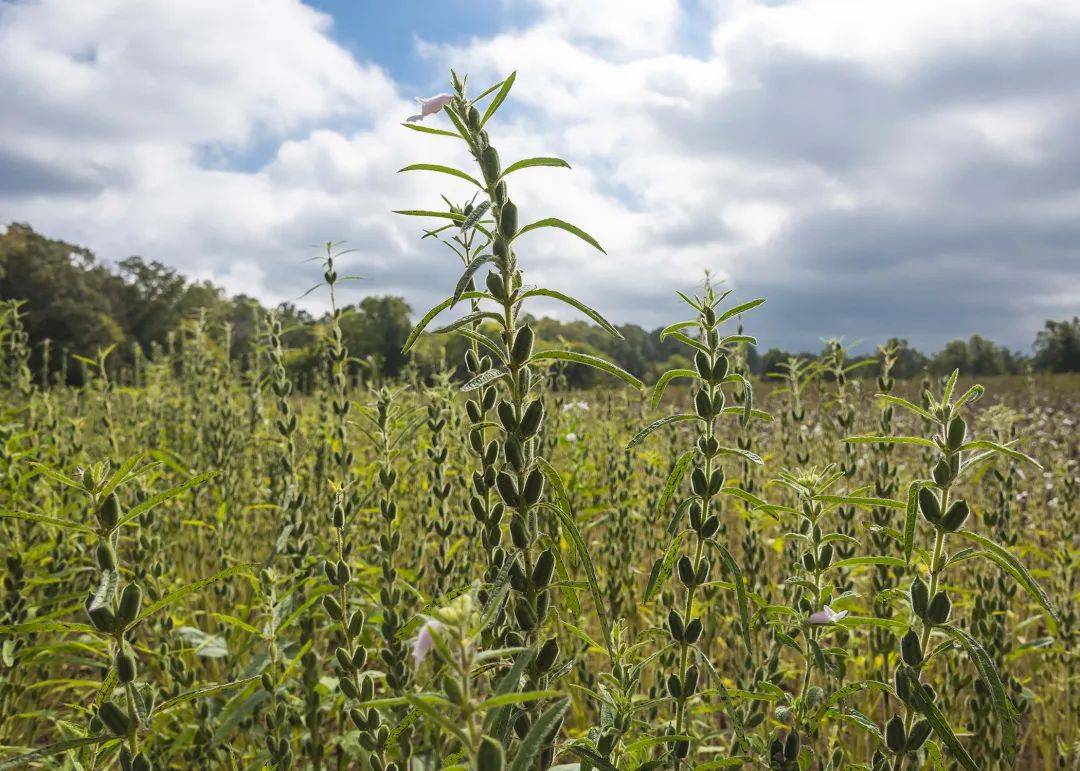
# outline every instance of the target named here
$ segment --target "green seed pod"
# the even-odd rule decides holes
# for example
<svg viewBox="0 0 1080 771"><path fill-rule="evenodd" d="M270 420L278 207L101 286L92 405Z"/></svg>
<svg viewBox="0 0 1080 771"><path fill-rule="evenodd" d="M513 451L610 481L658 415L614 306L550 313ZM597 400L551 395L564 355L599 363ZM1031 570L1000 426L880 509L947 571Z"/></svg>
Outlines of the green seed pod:
<svg viewBox="0 0 1080 771"><path fill-rule="evenodd" d="M712 365L707 355L702 351L697 351L694 356L695 368L699 376L703 379L708 380L712 369Z"/></svg>
<svg viewBox="0 0 1080 771"><path fill-rule="evenodd" d="M697 642L700 637L703 630L703 625L700 618L694 618L686 626L684 634L684 639L687 644L693 644Z"/></svg>
<svg viewBox="0 0 1080 771"><path fill-rule="evenodd" d="M938 485L945 486L949 485L953 480L955 475L951 465L947 460L941 459L935 466L932 472L932 476L934 480Z"/></svg>
<svg viewBox="0 0 1080 771"><path fill-rule="evenodd" d="M498 153L494 147L488 146L483 151L481 155L481 167L485 180L489 185L494 184L501 174L500 162Z"/></svg>
<svg viewBox="0 0 1080 771"><path fill-rule="evenodd" d="M919 506L921 511L928 522L936 526L940 522L941 516L940 502L936 494L929 488L924 487L919 490L918 497Z"/></svg>
<svg viewBox="0 0 1080 771"><path fill-rule="evenodd" d="M513 508L517 507L519 499L519 495L516 482L512 476L505 472L498 472L496 479L496 486L500 495L507 506Z"/></svg>
<svg viewBox="0 0 1080 771"><path fill-rule="evenodd" d="M965 500L960 499L953 502L949 507L942 519L941 524L943 529L949 532L956 532L964 523L967 519L970 513L969 506Z"/></svg>
<svg viewBox="0 0 1080 771"><path fill-rule="evenodd" d="M502 301L505 296L505 285L501 274L493 271L487 273L486 285L488 292L497 300Z"/></svg>
<svg viewBox="0 0 1080 771"><path fill-rule="evenodd" d="M357 610L351 615L348 625L349 634L354 637L360 636L365 622L365 616L363 610Z"/></svg>
<svg viewBox="0 0 1080 771"><path fill-rule="evenodd" d="M888 722L886 726L886 744L891 751L897 754L901 754L905 751L906 745L906 733L903 720L899 715L894 715Z"/></svg>
<svg viewBox="0 0 1080 771"><path fill-rule="evenodd" d="M495 203L502 206L507 200L507 187L505 181L500 180L495 189Z"/></svg>
<svg viewBox="0 0 1080 771"><path fill-rule="evenodd" d="M116 629L116 617L111 607L107 606L99 606L90 611L89 606L90 600L88 600L86 606L88 615L92 623L97 630L104 633L113 633Z"/></svg>
<svg viewBox="0 0 1080 771"><path fill-rule="evenodd" d="M725 482L725 475L722 469L714 469L709 479L708 494L711 496L717 495L721 490Z"/></svg>
<svg viewBox="0 0 1080 771"><path fill-rule="evenodd" d="M703 524L701 530L701 536L704 538L710 538L719 530L719 518L715 515L711 515Z"/></svg>
<svg viewBox="0 0 1080 771"><path fill-rule="evenodd" d="M550 603L550 594L547 590L543 590L537 595L535 605L535 613L538 622L543 622L546 618Z"/></svg>
<svg viewBox="0 0 1080 771"><path fill-rule="evenodd" d="M116 669L118 681L123 684L129 683L133 681L137 674L137 666L133 653L125 646L118 650L114 658L114 664Z"/></svg>
<svg viewBox="0 0 1080 771"><path fill-rule="evenodd" d="M698 416L705 419L712 417L712 402L709 397L708 393L704 390L699 390L695 396L695 410Z"/></svg>
<svg viewBox="0 0 1080 771"><path fill-rule="evenodd" d="M905 747L906 752L914 752L921 748L931 733L931 724L927 719L922 719L914 725L907 739Z"/></svg>
<svg viewBox="0 0 1080 771"><path fill-rule="evenodd" d="M800 737L798 731L792 730L788 735L784 744L784 755L785 759L791 762L795 761L798 757L800 746Z"/></svg>
<svg viewBox="0 0 1080 771"><path fill-rule="evenodd" d="M352 699L359 699L360 693L352 677L340 677L338 681L339 688L346 697Z"/></svg>
<svg viewBox="0 0 1080 771"><path fill-rule="evenodd" d="M499 224L500 234L509 241L517 234L518 218L517 206L512 201L508 200L500 207L500 219Z"/></svg>
<svg viewBox="0 0 1080 771"><path fill-rule="evenodd" d="M819 564L823 570L828 568L831 564L833 553L833 548L831 543L826 543L821 549L819 557Z"/></svg>
<svg viewBox="0 0 1080 771"><path fill-rule="evenodd" d="M275 689L275 684L272 678L268 672L263 672L260 678L260 684L264 691L269 692L273 692Z"/></svg>
<svg viewBox="0 0 1080 771"><path fill-rule="evenodd" d="M506 400L501 400L497 406L496 413L504 429L508 433L515 433L518 425L514 410L513 404Z"/></svg>
<svg viewBox="0 0 1080 771"><path fill-rule="evenodd" d="M536 626L536 616L533 609L528 602L520 600L514 604L514 614L519 628L523 631L528 632Z"/></svg>
<svg viewBox="0 0 1080 771"><path fill-rule="evenodd" d="M929 601L929 594L927 586L920 578L916 577L912 582L910 586L909 595L912 609L916 615L921 619L925 619L926 614Z"/></svg>
<svg viewBox="0 0 1080 771"><path fill-rule="evenodd" d="M708 490L708 482L704 470L700 467L696 467L691 474L691 487L694 494L700 497L706 497Z"/></svg>
<svg viewBox="0 0 1080 771"><path fill-rule="evenodd" d="M538 431L544 415L544 409L543 402L538 399L530 403L524 412L520 425L521 434L527 438L532 436Z"/></svg>
<svg viewBox="0 0 1080 771"><path fill-rule="evenodd" d="M342 560L338 560L336 567L336 572L337 584L340 586L344 586L348 584L351 579L351 570L347 564Z"/></svg>
<svg viewBox="0 0 1080 771"><path fill-rule="evenodd" d="M343 617L343 611L341 606L335 598L329 595L324 595L322 602L325 610L332 620L337 621L341 621Z"/></svg>
<svg viewBox="0 0 1080 771"><path fill-rule="evenodd" d="M547 672L554 665L559 653L559 646L556 638L552 637L547 640L541 647L537 655L536 662L536 668L539 673Z"/></svg>
<svg viewBox="0 0 1080 771"><path fill-rule="evenodd" d="M683 584L688 587L693 587L695 579L693 567L689 557L683 554L678 561L677 569L679 577Z"/></svg>
<svg viewBox="0 0 1080 771"><path fill-rule="evenodd" d="M484 736L481 742L477 755L477 771L502 771L505 765L504 751L501 745L489 736Z"/></svg>
<svg viewBox="0 0 1080 771"><path fill-rule="evenodd" d="M481 117L478 109L474 106L470 106L467 117L469 127L474 131L479 131L481 127L480 125Z"/></svg>
<svg viewBox="0 0 1080 771"><path fill-rule="evenodd" d="M101 570L116 570L117 560L115 551L111 544L106 541L100 541L97 547L96 554L97 564Z"/></svg>
<svg viewBox="0 0 1080 771"><path fill-rule="evenodd" d="M363 668L367 662L367 650L361 646L357 646L353 653L351 660L352 664L354 670L359 670Z"/></svg>
<svg viewBox="0 0 1080 771"><path fill-rule="evenodd" d="M897 668L894 678L894 686L897 694L901 701L907 703L910 699L913 682L910 672L912 672L904 666Z"/></svg>
<svg viewBox="0 0 1080 771"><path fill-rule="evenodd" d="M729 369L729 362L726 356L721 354L716 359L712 366L711 378L713 382L720 382L726 377Z"/></svg>
<svg viewBox="0 0 1080 771"><path fill-rule="evenodd" d="M127 584L122 592L118 607L117 618L120 624L126 627L129 624L137 617L141 607L142 597L142 592L141 587L137 584L132 582Z"/></svg>
<svg viewBox="0 0 1080 771"><path fill-rule="evenodd" d="M121 510L119 501L115 492L111 492L100 505L97 513L98 521L105 529L110 530L114 528L119 520Z"/></svg>
<svg viewBox="0 0 1080 771"><path fill-rule="evenodd" d="M691 697L696 691L699 675L697 665L692 665L687 670L685 677L683 678L681 691L684 697Z"/></svg>
<svg viewBox="0 0 1080 771"><path fill-rule="evenodd" d="M525 459L521 442L514 436L509 436L503 446L503 451L508 465L516 471L521 471L525 466Z"/></svg>
<svg viewBox="0 0 1080 771"><path fill-rule="evenodd" d="M552 578L555 564L555 558L553 553L549 549L545 549L538 558L532 573L532 585L537 588L542 588L546 587Z"/></svg>
<svg viewBox="0 0 1080 771"><path fill-rule="evenodd" d="M493 246L493 253L495 257L495 263L501 269L505 269L509 267L512 259L512 252L508 243L497 233ZM505 292L509 293L511 291L508 287Z"/></svg>
<svg viewBox="0 0 1080 771"><path fill-rule="evenodd" d="M909 629L903 636L901 640L901 651L903 662L912 667L917 667L921 665L923 661L923 652L920 640L914 630Z"/></svg>
<svg viewBox="0 0 1080 771"><path fill-rule="evenodd" d="M815 570L815 560L813 552L808 551L803 554L803 564L806 570L812 572Z"/></svg>
<svg viewBox="0 0 1080 771"><path fill-rule="evenodd" d="M666 680L666 685L667 691L671 698L678 699L681 697L682 693L681 683L679 677L675 673L671 673Z"/></svg>
<svg viewBox="0 0 1080 771"><path fill-rule="evenodd" d="M519 560L515 558L512 562L509 569L509 582L511 587L516 591L524 593L528 588L528 584L523 567L521 565Z"/></svg>
<svg viewBox="0 0 1080 771"><path fill-rule="evenodd" d="M113 701L106 701L99 710L98 715L104 725L114 734L120 736L127 734L130 728L130 719Z"/></svg>
<svg viewBox="0 0 1080 771"><path fill-rule="evenodd" d="M511 351L511 356L513 363L519 366L527 362L533 353L534 337L534 333L530 326L526 325L517 331Z"/></svg>
<svg viewBox="0 0 1080 771"><path fill-rule="evenodd" d="M350 673L354 670L352 660L348 650L344 647L339 646L335 651L335 657L343 672Z"/></svg>
<svg viewBox="0 0 1080 771"><path fill-rule="evenodd" d="M460 684L455 677L447 673L442 677L442 684L444 692L451 703L458 705L463 705L465 700L463 690Z"/></svg>
<svg viewBox="0 0 1080 771"><path fill-rule="evenodd" d="M515 514L510 523L510 533L512 542L517 549L525 549L529 542L526 526L523 518L519 515Z"/></svg>
<svg viewBox="0 0 1080 771"><path fill-rule="evenodd" d="M951 601L948 595L945 591L939 591L934 596L931 601L927 611L927 619L934 624L943 624L947 622L951 613Z"/></svg>
<svg viewBox="0 0 1080 771"><path fill-rule="evenodd" d="M683 641L685 629L683 619L677 610L671 609L668 615L668 626L672 639L679 644Z"/></svg>
<svg viewBox="0 0 1080 771"><path fill-rule="evenodd" d="M132 762L132 771L153 771L153 765L150 759L145 754L141 752L135 756Z"/></svg>
<svg viewBox="0 0 1080 771"><path fill-rule="evenodd" d="M965 442L967 427L965 420L960 416L955 416L948 424L946 437L948 450L955 452Z"/></svg>

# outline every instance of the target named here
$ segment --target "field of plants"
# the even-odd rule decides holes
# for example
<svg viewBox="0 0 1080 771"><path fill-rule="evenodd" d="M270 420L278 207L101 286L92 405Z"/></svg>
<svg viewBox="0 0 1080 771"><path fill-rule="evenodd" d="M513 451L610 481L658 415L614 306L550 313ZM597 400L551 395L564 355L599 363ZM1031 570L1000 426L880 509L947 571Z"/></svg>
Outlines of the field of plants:
<svg viewBox="0 0 1080 771"><path fill-rule="evenodd" d="M240 366L229 358L229 333L194 317L172 344L124 369L109 366L109 351L86 352L87 385L42 387L31 374L17 303L3 309L0 442L0 533L4 558L0 611L0 769L511 769L1067 769L1080 760L1078 658L1078 381L1070 376L1008 379L977 386L962 375L902 382L892 376L895 348L852 366L838 341L817 359L791 359L779 378L750 379L745 362L759 300L686 276L685 313L662 333L685 345L684 365L647 384L609 362L536 338L526 316L536 298L564 303L614 335L617 329L563 290L524 284L530 231L546 227L601 247L575 223L519 215L509 188L531 166L566 166L557 158L499 159L492 117L512 90L513 76L472 97L455 74L451 94L422 108L450 121L405 124L431 137L431 159L458 141L476 161L474 170L424 162L402 170L463 178L478 188L472 200L405 212L462 267L461 279L417 325L407 347L427 333L465 337L469 351L440 376L378 383L362 380L339 331L339 248L327 244L318 288L333 309L322 339L322 379L303 390L289 379L280 319L263 318L257 359ZM567 369L583 365L610 375L610 389L568 390Z"/></svg>

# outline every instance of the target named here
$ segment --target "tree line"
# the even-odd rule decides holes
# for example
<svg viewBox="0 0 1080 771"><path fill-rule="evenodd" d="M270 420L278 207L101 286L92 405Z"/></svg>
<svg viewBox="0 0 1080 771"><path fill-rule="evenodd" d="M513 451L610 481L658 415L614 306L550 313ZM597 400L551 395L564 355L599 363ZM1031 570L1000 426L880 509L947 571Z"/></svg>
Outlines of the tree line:
<svg viewBox="0 0 1080 771"><path fill-rule="evenodd" d="M255 298L244 295L229 296L213 282L193 280L159 261L132 256L111 267L99 262L89 249L40 235L28 224L12 223L0 237L0 300L18 303L19 320L28 342L30 370L39 381L81 382L82 367L71 364L75 355L91 356L111 346L110 365L129 368L138 356L153 357L185 345L185 329L197 319L203 327L216 331L215 344L229 346L230 357L244 367L256 362L263 323L269 313L276 313L282 322L288 354L287 365L299 383L309 382L323 364L319 328L326 321L288 302L269 309ZM462 358L464 341L427 335L408 355L401 352L412 325L412 311L402 297L370 296L346 308L341 323L344 341L353 358L352 368L356 376L375 379L396 378L411 369L424 376ZM958 367L969 376L1080 371L1080 317L1047 321L1034 340L1032 355L1018 352L978 335L951 341L935 354L924 354L898 339L888 342L901 348L894 375L900 378L947 373ZM538 339L605 356L647 382L669 368L685 365L685 355L674 340L660 340L659 329L649 331L633 323L618 327L624 338L616 340L588 321L533 320ZM820 350L797 353L771 348L762 353L750 347L745 353L750 371L761 376L777 372L791 357L818 358ZM564 371L569 387L590 387L594 381L593 371L572 365ZM851 364L866 357L848 355ZM872 374L874 367L855 371Z"/></svg>

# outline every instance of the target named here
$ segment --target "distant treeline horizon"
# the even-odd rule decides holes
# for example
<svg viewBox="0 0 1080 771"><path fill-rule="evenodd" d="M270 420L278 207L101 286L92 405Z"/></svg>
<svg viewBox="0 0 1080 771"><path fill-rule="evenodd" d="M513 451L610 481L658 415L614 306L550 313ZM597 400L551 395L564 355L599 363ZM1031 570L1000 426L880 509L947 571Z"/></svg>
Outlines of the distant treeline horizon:
<svg viewBox="0 0 1080 771"><path fill-rule="evenodd" d="M89 249L39 234L28 224L12 223L0 237L0 300L18 303L19 321L27 339L30 368L37 382L82 382L82 370L74 355L92 357L111 346L109 366L129 370L138 360L178 352L196 332L217 345L228 345L231 358L243 369L258 364L265 318L275 312L283 324L288 369L302 387L322 365L319 328L326 320L286 302L271 308L249 295L230 295L210 281L191 280L175 269L156 260L132 256L111 267L100 262ZM927 355L897 338L882 343L901 349L893 374L901 379L944 374L958 368L966 375L977 376L1080 371L1080 317L1069 320L1047 320L1033 342L1031 354L1015 351L979 335L948 342L941 350ZM414 368L423 377L445 368L444 362L461 362L465 343L460 337L427 335L407 355L401 351L413 323L413 311L401 296L369 296L346 308L340 325L358 377L393 379ZM562 347L602 355L649 383L665 370L687 364L684 351L675 340L660 340L660 328L649 330L635 324L617 325L624 339L615 339L588 321L561 321L547 317L534 320L534 329L540 341L561 341ZM763 352L751 346L745 352L747 366L754 375L777 373L790 358L817 359L826 347L820 350L791 352L772 346ZM565 372L568 387L586 388L601 380L592 370L572 364ZM878 357L873 354L848 354L849 364ZM855 369L853 376L874 377L875 367Z"/></svg>

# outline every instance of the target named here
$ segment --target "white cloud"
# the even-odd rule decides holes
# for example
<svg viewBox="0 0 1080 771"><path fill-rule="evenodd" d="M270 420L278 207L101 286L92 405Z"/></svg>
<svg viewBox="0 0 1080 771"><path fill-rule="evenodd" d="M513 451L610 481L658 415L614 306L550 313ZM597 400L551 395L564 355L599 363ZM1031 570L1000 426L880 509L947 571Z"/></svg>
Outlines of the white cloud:
<svg viewBox="0 0 1080 771"><path fill-rule="evenodd" d="M1007 315L1036 297L1043 315L1075 313L1078 205L1080 142L1071 130L1080 114L1080 9L1049 0L892 3L874 0L808 0L769 5L741 0L720 4L707 52L683 51L685 29L708 21L686 3L534 0L540 15L532 25L451 47L432 40L417 45L435 72L468 64L472 83L491 82L517 67L518 84L492 129L504 161L546 153L565 156L575 170L534 170L513 176L511 188L526 221L545 216L568 218L596 236L609 252L605 258L566 234L543 230L522 239L522 258L530 278L576 294L615 319L659 326L678 312L671 290L695 285L706 267L747 293L769 292L771 301L756 323L764 344L813 345L817 336L845 333L871 341L893 333L923 341L980 331L1014 345L1027 345L1041 319ZM410 161L470 163L453 141L418 135L397 125L413 108L386 72L333 42L331 19L295 1L149 3L50 1L0 5L0 216L91 247L109 259L140 253L271 301L296 298L313 280L311 245L342 238L358 249L347 269L370 277L350 291L403 292L417 310L442 296L455 279L453 257L416 238L420 223L392 216L391 208L439 205L438 190L465 197L468 186L440 176L395 173ZM958 281L971 290L948 306Z"/></svg>

